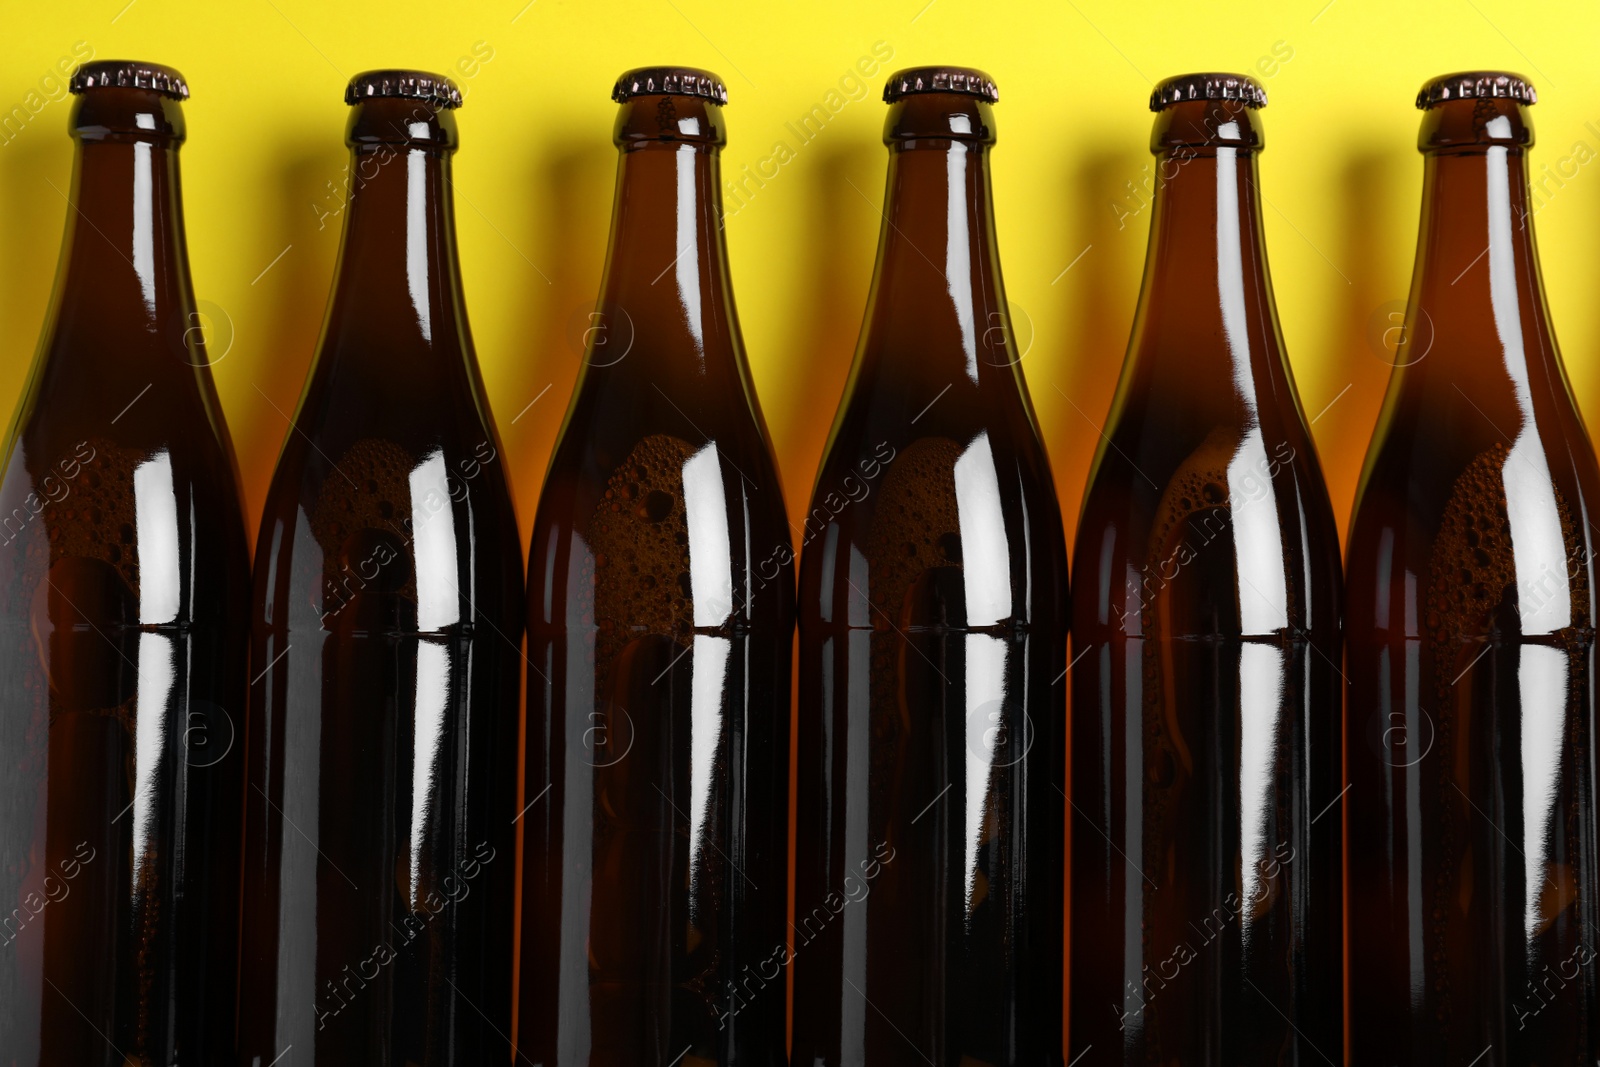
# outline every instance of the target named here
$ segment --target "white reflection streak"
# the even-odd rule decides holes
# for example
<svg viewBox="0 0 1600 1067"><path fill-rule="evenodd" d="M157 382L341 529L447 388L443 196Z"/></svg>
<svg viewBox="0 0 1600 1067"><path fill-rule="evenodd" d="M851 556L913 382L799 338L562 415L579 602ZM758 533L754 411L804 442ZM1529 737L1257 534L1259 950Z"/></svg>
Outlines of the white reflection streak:
<svg viewBox="0 0 1600 1067"><path fill-rule="evenodd" d="M1247 949L1252 932L1251 922L1262 893L1260 881L1262 861L1273 847L1267 836L1277 758L1279 712L1284 681L1283 651L1268 645L1246 642L1240 649L1240 716L1239 785L1240 829L1243 899L1241 931Z"/></svg>
<svg viewBox="0 0 1600 1067"><path fill-rule="evenodd" d="M1428 882L1423 873L1423 851L1419 848L1407 848L1405 892L1408 939L1409 989L1410 1005L1414 1012L1424 1011L1427 996L1429 956L1426 949L1429 927L1424 920ZM1404 653L1404 666L1400 669L1385 655L1380 667L1381 691L1389 691L1396 673L1402 676L1405 689L1404 735L1407 739L1423 737L1422 727L1420 645L1407 641ZM1403 775L1406 835L1424 830L1422 775L1413 773Z"/></svg>
<svg viewBox="0 0 1600 1067"><path fill-rule="evenodd" d="M966 174L968 165L967 146L960 141L951 141L947 157L947 228L945 273L947 288L953 302L967 360L967 372L973 383L978 381L974 307L972 301L968 206Z"/></svg>
<svg viewBox="0 0 1600 1067"><path fill-rule="evenodd" d="M837 1010L839 1063L860 1066L867 1062L867 988L869 915L875 923L878 909L869 900L857 906L843 908L839 971L848 987L840 985ZM844 855L854 871L869 856L871 791L871 760L869 754L873 727L867 714L844 715L843 776L846 797L842 809ZM832 691L836 678L844 682L849 707L866 708L871 700L870 668L871 647L868 639L855 634L824 638L835 645L845 664L841 672L831 657L823 657L823 692ZM852 543L849 580L859 589L867 589L866 559ZM853 605L865 597L850 598Z"/></svg>
<svg viewBox="0 0 1600 1067"><path fill-rule="evenodd" d="M1006 642L986 634L969 634L965 638L966 691L965 696L965 737L966 757L964 861L965 919L970 920L973 908L982 832L989 796L996 742L1001 731L1024 728L1001 717L1007 714L1003 703L1006 690Z"/></svg>
<svg viewBox="0 0 1600 1067"><path fill-rule="evenodd" d="M1524 923L1526 940L1530 946L1545 921L1542 907L1549 857L1551 831L1556 815L1566 723L1568 662L1565 650L1540 646L1523 646L1520 651L1518 678L1521 713L1521 751L1525 909Z"/></svg>
<svg viewBox="0 0 1600 1067"><path fill-rule="evenodd" d="M682 145L677 155L676 247L680 250L675 266L679 297L684 309L686 324L694 339L697 353L704 354L699 252L697 233L696 151L692 145Z"/></svg>
<svg viewBox="0 0 1600 1067"><path fill-rule="evenodd" d="M163 450L136 467L133 473L137 546L140 577L139 588L139 621L141 625L158 625L177 621L180 604L181 564L179 551L178 508L175 494L170 454Z"/></svg>
<svg viewBox="0 0 1600 1067"><path fill-rule="evenodd" d="M417 641L417 655L414 716L412 806L410 829L410 907L416 912L422 900L422 865L438 773L438 761L444 735L449 698L450 655L446 645L426 640Z"/></svg>
<svg viewBox="0 0 1600 1067"><path fill-rule="evenodd" d="M1249 585L1241 581L1237 592L1244 634L1267 635L1287 625L1287 581L1278 524L1277 502L1269 490L1261 500L1252 500L1252 494L1261 492L1260 482L1271 469L1255 412L1256 401L1249 356L1250 343L1243 269L1242 227L1237 150L1228 146L1217 148L1217 212L1216 245L1218 300L1237 391L1250 415L1250 425L1228 468L1229 495L1239 573L1249 578Z"/></svg>
<svg viewBox="0 0 1600 1067"><path fill-rule="evenodd" d="M319 920L329 912L337 913L337 905L319 895L320 841L322 832L320 771L324 742L320 715L288 714L283 717L283 742L281 751L294 757L283 762L275 802L260 785L253 785L252 804L294 830L283 832L277 881L277 951L265 954L270 972L275 969L274 995L279 1006L310 1004L317 996ZM292 693L322 693L324 676L324 655L312 654L284 659L284 672L267 672L262 681L270 706L291 706ZM316 1011L282 1010L268 1028L279 1047L314 1045ZM296 545L317 545L307 509L296 508L292 536ZM268 803L280 806L281 812L274 812ZM274 653L288 650L269 646Z"/></svg>
<svg viewBox="0 0 1600 1067"><path fill-rule="evenodd" d="M1269 487L1262 484L1271 468L1259 426L1251 426L1228 465L1227 479L1237 567L1240 578L1236 590L1244 635L1265 636L1287 627L1287 578L1276 498Z"/></svg>
<svg viewBox="0 0 1600 1067"><path fill-rule="evenodd" d="M1242 267L1242 237L1237 174L1238 161L1236 148L1218 147L1217 152L1217 273L1219 305L1228 346L1231 352L1236 385L1242 397L1246 399L1254 422L1254 392L1249 359L1249 341Z"/></svg>
<svg viewBox="0 0 1600 1067"><path fill-rule="evenodd" d="M682 477L690 558L691 589L695 627L716 627L722 625L733 611L733 585L726 499L719 457L715 442L709 442L683 464Z"/></svg>
<svg viewBox="0 0 1600 1067"><path fill-rule="evenodd" d="M407 155L406 268L408 289L424 339L431 341L431 320L429 298L427 163L426 153L420 149L413 149Z"/></svg>
<svg viewBox="0 0 1600 1067"><path fill-rule="evenodd" d="M132 262L142 290L147 309L153 319L156 314L156 274L154 253L153 144L137 140L134 144L134 169Z"/></svg>
<svg viewBox="0 0 1600 1067"><path fill-rule="evenodd" d="M717 756L723 732L722 695L732 648L729 639L706 635L694 635L691 685L690 846L689 851L691 922L698 922L700 917L693 912L703 895L699 884L702 848L707 837Z"/></svg>
<svg viewBox="0 0 1600 1067"><path fill-rule="evenodd" d="M958 512L964 591L967 602L967 625L973 627L997 625L1012 614L1009 548L995 463L987 433L981 431L954 464L953 475Z"/></svg>
<svg viewBox="0 0 1600 1067"><path fill-rule="evenodd" d="M570 853L574 861L559 864L559 928L556 1036L556 1064L589 1063L592 1047L588 949L594 903L593 876L598 848L593 837L595 798L602 792L596 768L588 759L569 760L562 790L561 827L564 841L584 843ZM570 708L593 707L593 664L588 657L593 645L587 640L566 640L564 644L564 681L552 689ZM575 536L566 579L575 583L580 575L594 573L594 556L582 539ZM590 727L596 720L585 717L583 727Z"/></svg>
<svg viewBox="0 0 1600 1067"><path fill-rule="evenodd" d="M136 898L141 895L141 878L160 799L159 781L168 735L168 712L176 675L176 668L171 639L163 634L140 633L138 649L139 667L135 728L135 791L133 801L133 863L132 886Z"/></svg>
<svg viewBox="0 0 1600 1067"><path fill-rule="evenodd" d="M1548 465L1538 437L1522 339L1515 254L1512 242L1508 149L1491 146L1486 163L1489 233L1488 263L1491 309L1522 420L1502 473L1516 574L1520 589L1519 606L1523 634L1549 634L1572 624L1570 590L1566 581L1567 555Z"/></svg>
<svg viewBox="0 0 1600 1067"><path fill-rule="evenodd" d="M461 617L456 571L457 561L454 515L451 510L447 469L442 449L435 450L409 473L419 631L429 632L457 623Z"/></svg>

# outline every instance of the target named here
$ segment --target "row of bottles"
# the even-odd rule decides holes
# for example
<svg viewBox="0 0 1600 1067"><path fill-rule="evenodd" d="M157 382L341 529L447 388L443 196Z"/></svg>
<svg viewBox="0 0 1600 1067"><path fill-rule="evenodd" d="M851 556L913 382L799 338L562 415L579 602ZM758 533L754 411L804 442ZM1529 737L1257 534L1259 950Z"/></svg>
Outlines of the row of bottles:
<svg viewBox="0 0 1600 1067"><path fill-rule="evenodd" d="M400 70L358 75L347 92L354 183L324 332L271 485L257 543L253 595L232 450L194 320L176 167L187 87L170 68L101 61L75 74L73 213L40 352L6 445L0 526L0 1064L534 1064L655 1065L1399 1063L1578 1064L1598 1057L1592 519L1597 467L1561 365L1542 292L1528 194L1531 86L1511 74L1451 74L1422 90L1425 203L1406 333L1433 341L1395 369L1363 475L1343 579L1333 516L1277 325L1258 194L1264 91L1247 77L1196 74L1162 82L1151 99L1159 180L1134 332L1082 505L1070 599L1060 507L1011 336L992 216L995 83L977 70L920 67L889 78L885 217L862 336L802 527L790 527L734 310L719 201L726 89L702 70L647 67L617 82L617 196L598 314L627 313L635 339L624 360L587 352L538 504L525 579L503 455L470 340L455 248L450 168L461 96L446 78ZM791 654L798 619L798 710L790 720Z"/></svg>

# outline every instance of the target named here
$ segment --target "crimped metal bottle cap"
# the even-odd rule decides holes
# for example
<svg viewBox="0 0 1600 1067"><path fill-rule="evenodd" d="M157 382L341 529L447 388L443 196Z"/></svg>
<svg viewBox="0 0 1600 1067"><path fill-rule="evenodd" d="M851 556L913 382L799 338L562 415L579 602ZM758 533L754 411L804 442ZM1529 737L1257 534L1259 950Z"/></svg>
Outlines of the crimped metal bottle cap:
<svg viewBox="0 0 1600 1067"><path fill-rule="evenodd" d="M1236 100L1251 108L1259 109L1267 107L1267 95L1263 86L1250 76L1218 72L1188 74L1167 78L1156 85L1151 96L1149 105L1151 112L1159 112L1180 102L1196 100Z"/></svg>
<svg viewBox="0 0 1600 1067"><path fill-rule="evenodd" d="M462 107L463 97L455 83L449 77L418 70L394 69L382 69L359 73L350 80L345 93L345 102L350 106L371 98L406 98L424 101L442 109L452 109Z"/></svg>
<svg viewBox="0 0 1600 1067"><path fill-rule="evenodd" d="M611 96L615 102L622 103L636 96L661 94L699 97L723 106L728 102L727 89L722 80L712 72L697 68L677 66L651 66L632 69L623 73L615 83Z"/></svg>
<svg viewBox="0 0 1600 1067"><path fill-rule="evenodd" d="M976 96L992 104L999 101L998 89L995 82L988 74L978 69L952 66L927 66L901 70L891 75L886 82L883 94L884 102L891 103L906 96L921 93L949 92Z"/></svg>
<svg viewBox="0 0 1600 1067"><path fill-rule="evenodd" d="M1494 98L1507 98L1529 106L1537 102L1537 95L1533 85L1524 77L1515 73L1500 71L1469 71L1449 74L1431 79L1423 85L1416 98L1416 108L1424 110L1458 99Z"/></svg>
<svg viewBox="0 0 1600 1067"><path fill-rule="evenodd" d="M109 87L139 88L154 91L179 100L189 99L189 89L183 76L174 68L162 65L128 60L98 60L78 66L71 77L69 88L71 93L79 94L91 89Z"/></svg>

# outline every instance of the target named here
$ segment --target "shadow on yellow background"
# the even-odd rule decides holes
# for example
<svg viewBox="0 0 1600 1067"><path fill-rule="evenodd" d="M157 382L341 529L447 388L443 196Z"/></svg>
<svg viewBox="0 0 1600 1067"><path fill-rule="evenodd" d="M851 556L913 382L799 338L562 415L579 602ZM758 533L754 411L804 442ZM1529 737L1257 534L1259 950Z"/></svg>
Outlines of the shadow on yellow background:
<svg viewBox="0 0 1600 1067"><path fill-rule="evenodd" d="M211 321L217 380L239 453L252 528L319 332L340 239L345 81L371 66L416 66L454 74L467 94L455 180L463 271L476 343L515 478L525 535L577 367L583 314L593 304L604 256L614 169L609 88L621 69L648 63L689 63L719 71L731 91L724 179L735 181L783 144L794 154L769 181L747 184L727 227L741 320L793 513L802 512L860 325L878 232L884 171L879 94L888 69L934 61L982 66L998 79L1000 140L994 161L999 232L1010 299L1033 329L1025 365L1071 525L1126 343L1146 247L1150 81L1192 69L1254 72L1270 92L1263 208L1280 314L1302 396L1343 523L1387 375L1382 335L1408 288L1421 191L1413 95L1425 77L1457 68L1502 67L1526 73L1540 89L1533 169L1548 293L1579 401L1592 417L1600 400L1600 304L1588 298L1600 273L1600 168L1585 160L1600 152L1600 68L1591 60L1600 14L1583 5L1454 0L1402 5L1364 0L1131 4L1101 0L1031 4L896 0L751 5L717 0L374 2L339 5L301 0L89 0L13 13L0 52L0 408L12 407L34 350L59 252L72 161L64 86L55 70L76 54L170 62L190 78L185 198L195 288ZM849 75L876 48L893 57L866 85ZM826 121L802 131L798 120L822 105Z"/></svg>

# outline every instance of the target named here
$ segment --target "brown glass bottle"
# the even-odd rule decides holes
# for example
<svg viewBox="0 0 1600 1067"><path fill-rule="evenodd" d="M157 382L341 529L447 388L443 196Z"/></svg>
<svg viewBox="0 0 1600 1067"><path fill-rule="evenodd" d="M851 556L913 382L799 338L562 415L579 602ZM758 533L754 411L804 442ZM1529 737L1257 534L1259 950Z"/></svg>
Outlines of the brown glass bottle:
<svg viewBox="0 0 1600 1067"><path fill-rule="evenodd" d="M187 89L178 72L149 64L102 60L77 69L71 128L77 147L63 253L38 354L7 440L0 500L0 966L0 1062L10 1065L164 1065L232 1062L249 561L232 448L216 397L189 277L178 167Z"/></svg>
<svg viewBox="0 0 1600 1067"><path fill-rule="evenodd" d="M1356 1063L1530 1065L1593 1063L1600 1055L1595 777L1593 644L1595 575L1593 510L1600 502L1595 455L1572 397L1546 306L1535 241L1528 174L1533 88L1517 75L1476 71L1434 79L1421 91L1424 193L1416 263L1401 346L1358 491L1348 550L1347 836L1351 1054Z"/></svg>
<svg viewBox="0 0 1600 1067"><path fill-rule="evenodd" d="M579 377L550 465L534 526L529 566L529 675L518 1058L559 1067L668 1067L679 1064L784 1065L785 987L770 963L786 942L790 664L794 623L791 545L778 474L749 374L731 290L719 194L726 91L713 74L686 68L647 68L624 73L612 95L620 105L614 136L620 155L607 265Z"/></svg>
<svg viewBox="0 0 1600 1067"><path fill-rule="evenodd" d="M522 589L520 543L497 433L484 396L463 302L454 234L450 162L457 145L458 89L446 79L416 71L376 71L356 76L349 86L350 195L339 262L320 345L268 495L256 554L244 871L241 1063L448 1065L510 1062L515 911L515 830Z"/></svg>
<svg viewBox="0 0 1600 1067"><path fill-rule="evenodd" d="M889 162L884 222L862 335L805 521L800 586L800 676L793 1063L810 1065L939 1064L1048 1065L1061 1063L1065 767L1064 669L1068 616L1067 562L1057 498L1012 337L994 229L990 156L995 140L995 84L983 72L945 67L899 71L886 85Z"/></svg>
<svg viewBox="0 0 1600 1067"><path fill-rule="evenodd" d="M1251 78L1198 73L1160 82L1152 96L1157 182L1145 272L1127 356L1090 474L1077 536L1073 666L1069 1054L1122 1065L1343 1063L1340 819L1332 805L1340 793L1339 546L1331 507L1285 353L1269 274L1258 193L1264 92Z"/></svg>

